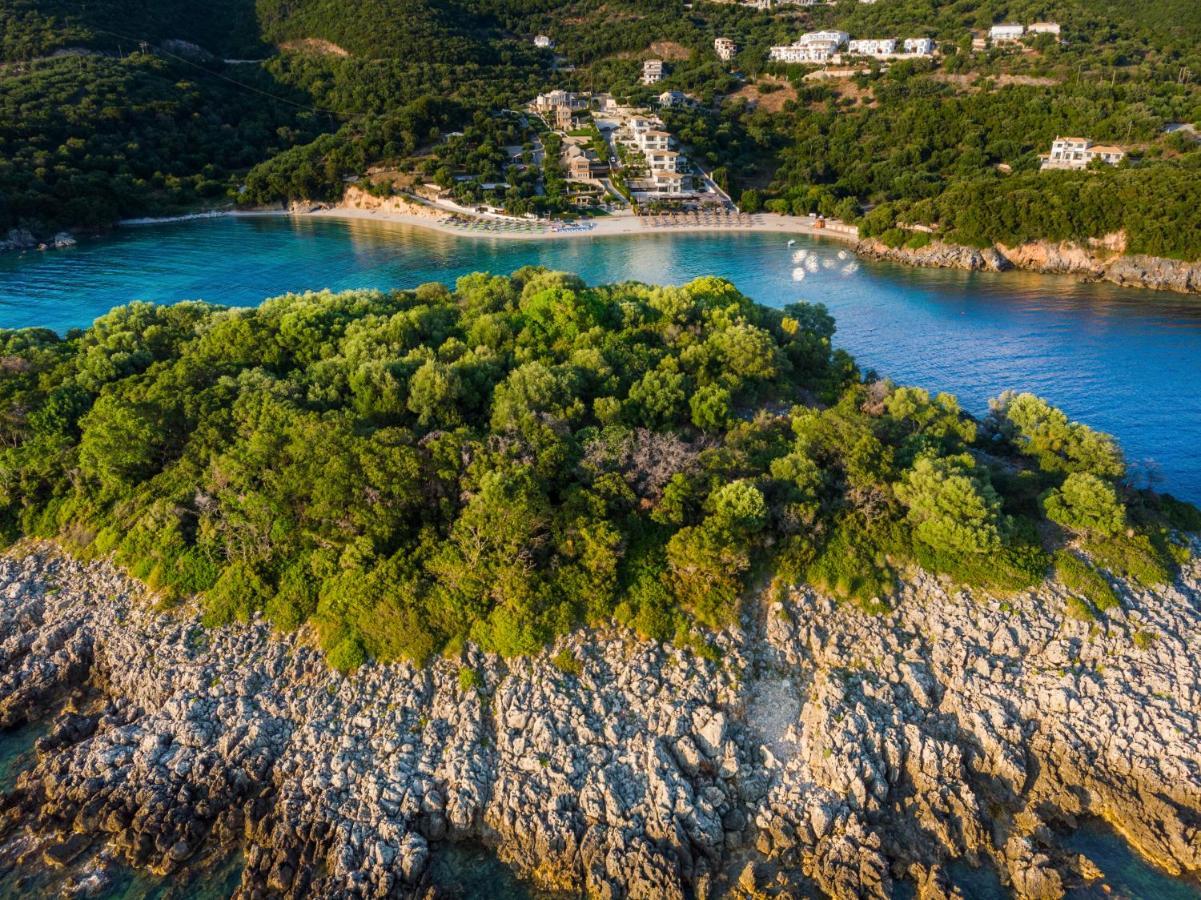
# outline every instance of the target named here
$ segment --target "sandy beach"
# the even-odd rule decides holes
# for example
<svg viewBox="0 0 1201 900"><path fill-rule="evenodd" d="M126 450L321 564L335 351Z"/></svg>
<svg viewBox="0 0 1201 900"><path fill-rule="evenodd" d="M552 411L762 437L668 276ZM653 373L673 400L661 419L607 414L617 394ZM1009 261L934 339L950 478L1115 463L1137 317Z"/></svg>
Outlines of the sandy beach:
<svg viewBox="0 0 1201 900"><path fill-rule="evenodd" d="M437 218L386 210L368 210L343 207L329 207L306 212L252 213L241 212L237 215L281 214L306 217L333 218L402 223L464 238L535 241L665 233L759 232L804 235L821 238L829 238L855 244L857 235L834 228L815 228L811 219L764 213L745 216L742 223L731 221L692 222L683 217L680 221L654 226L650 221L660 217L615 216L586 220L593 227L579 230L503 231L480 231L450 224Z"/></svg>
<svg viewBox="0 0 1201 900"><path fill-rule="evenodd" d="M474 221L486 227L471 227L451 221L455 217L466 219L461 213L430 207L428 213L418 214L385 207L371 208L340 205L307 209L238 209L212 210L175 216L126 219L119 222L118 226L142 226L230 216L238 217L288 216L399 223L464 238L534 241L671 233L773 233L826 238L853 244L859 240L855 228L835 222L819 229L812 218L787 216L771 213L741 214L705 218L692 215L617 215L582 220L574 225L551 225L485 216L476 217ZM516 226L522 230L507 230Z"/></svg>

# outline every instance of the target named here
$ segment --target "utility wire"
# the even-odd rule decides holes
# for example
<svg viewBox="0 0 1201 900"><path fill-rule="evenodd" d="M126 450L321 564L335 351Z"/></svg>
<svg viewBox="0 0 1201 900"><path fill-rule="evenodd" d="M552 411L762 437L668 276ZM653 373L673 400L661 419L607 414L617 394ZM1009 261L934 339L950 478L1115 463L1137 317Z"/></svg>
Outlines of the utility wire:
<svg viewBox="0 0 1201 900"><path fill-rule="evenodd" d="M364 117L366 114L349 114L311 104L302 103L245 83L219 72L214 71L186 57L171 52L159 46L153 47L153 51L198 69L213 77L279 102L312 112L338 118L348 121ZM93 31L120 39L130 41L140 46L152 46L149 41L106 29L87 25Z"/></svg>

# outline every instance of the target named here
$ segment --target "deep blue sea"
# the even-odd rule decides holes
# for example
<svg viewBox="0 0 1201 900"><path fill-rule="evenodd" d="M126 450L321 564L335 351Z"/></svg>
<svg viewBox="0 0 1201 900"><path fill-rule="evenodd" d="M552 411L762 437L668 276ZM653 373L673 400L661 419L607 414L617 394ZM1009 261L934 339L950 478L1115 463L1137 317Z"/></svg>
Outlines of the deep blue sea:
<svg viewBox="0 0 1201 900"><path fill-rule="evenodd" d="M112 307L136 299L165 302L196 298L229 305L249 305L290 290L407 287L481 270L506 273L529 263L576 272L592 283L627 280L677 284L703 274L724 275L757 301L778 306L801 299L826 303L838 320L837 342L866 366L896 380L955 393L972 412L985 413L988 399L1008 387L1038 392L1082 421L1117 435L1131 460L1153 474L1158 488L1201 502L1201 299L1025 273L970 273L855 262L837 242L800 239L790 248L784 236L759 234L655 234L529 242L451 236L384 222L259 217L206 219L163 225L129 227L69 250L0 255L0 327L81 328Z"/></svg>

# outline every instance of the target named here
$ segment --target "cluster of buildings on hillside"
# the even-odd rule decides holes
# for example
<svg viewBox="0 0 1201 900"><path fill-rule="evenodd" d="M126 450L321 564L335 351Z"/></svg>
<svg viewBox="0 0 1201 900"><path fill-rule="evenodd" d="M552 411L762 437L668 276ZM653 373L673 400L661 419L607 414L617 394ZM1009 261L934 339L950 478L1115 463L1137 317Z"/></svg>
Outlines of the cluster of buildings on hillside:
<svg viewBox="0 0 1201 900"><path fill-rule="evenodd" d="M842 57L868 57L880 59L897 59L934 56L935 42L930 37L916 37L899 40L894 38L851 39L847 32L834 30L805 33L794 44L773 46L769 51L769 59L779 62L821 64L841 61ZM1027 25L1017 24L997 24L990 29L988 40L995 46L1017 43L1026 35L1037 34L1060 35L1060 26L1053 22L1038 22ZM987 45L984 37L973 40L974 49L983 49Z"/></svg>
<svg viewBox="0 0 1201 900"><path fill-rule="evenodd" d="M718 203L727 200L712 189L688 161L661 120L644 109L622 106L607 94L590 94L556 90L538 96L530 105L561 137L563 146L561 162L571 188L571 200L579 206L590 205L613 189L609 178L623 181L633 200L640 203L667 201ZM695 102L684 93L666 90L659 98L660 104L666 107ZM578 118L590 121L596 128L590 137L581 136ZM607 160L598 156L597 133L607 152Z"/></svg>
<svg viewBox="0 0 1201 900"><path fill-rule="evenodd" d="M851 39L847 32L831 30L806 33L792 44L770 47L769 58L774 61L789 63L819 63L836 62L840 60L844 49L847 56L863 56L883 59L933 56L935 48L933 40L927 37L908 38L901 41L892 38L870 39Z"/></svg>
<svg viewBox="0 0 1201 900"><path fill-rule="evenodd" d="M1083 169L1096 159L1115 166L1126 156L1126 151L1120 147L1108 145L1094 145L1089 139L1073 137L1057 137L1052 144L1051 152L1041 155L1041 169Z"/></svg>

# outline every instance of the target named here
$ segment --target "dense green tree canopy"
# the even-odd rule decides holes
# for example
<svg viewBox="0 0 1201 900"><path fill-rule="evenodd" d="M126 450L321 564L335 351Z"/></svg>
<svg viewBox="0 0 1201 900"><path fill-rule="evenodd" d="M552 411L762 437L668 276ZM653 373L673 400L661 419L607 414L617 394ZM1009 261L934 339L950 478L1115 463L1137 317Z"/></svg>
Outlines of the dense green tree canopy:
<svg viewBox="0 0 1201 900"><path fill-rule="evenodd" d="M737 616L741 594L763 573L808 580L846 598L887 603L900 572L914 561L964 583L1011 589L1038 582L1050 565L1038 527L1045 516L1079 534L1084 548L1147 581L1167 577L1175 562L1170 529L1185 507L1122 485L1120 455L1112 442L1029 395L1006 396L979 428L949 396L862 379L850 358L832 347L833 323L824 308L797 303L780 311L757 305L720 279L702 278L681 287L588 286L574 276L526 268L509 277L467 275L451 290L433 283L411 291L288 295L250 309L130 304L63 338L42 330L0 332L0 527L9 541L23 534L57 536L85 553L112 553L168 599L198 592L211 624L263 613L282 629L311 623L335 664L346 667L368 658L424 657L468 638L505 655L528 652L578 622L624 621L649 636L690 641Z"/></svg>

